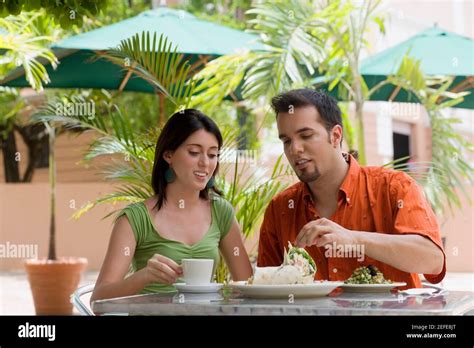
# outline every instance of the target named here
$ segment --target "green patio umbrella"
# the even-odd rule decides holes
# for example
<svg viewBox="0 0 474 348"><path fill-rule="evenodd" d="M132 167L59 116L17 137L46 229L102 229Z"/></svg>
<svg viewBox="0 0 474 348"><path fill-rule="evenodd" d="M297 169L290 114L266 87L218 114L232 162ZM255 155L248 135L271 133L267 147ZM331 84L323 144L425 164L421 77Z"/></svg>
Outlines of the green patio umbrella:
<svg viewBox="0 0 474 348"><path fill-rule="evenodd" d="M474 109L474 43L472 39L448 32L435 26L424 31L399 44L367 58L362 61L360 71L369 89L383 81L390 75L396 73L405 54L420 60L420 68L426 76L454 76L455 78L450 88L452 92L471 91L469 95L465 96L463 101L453 107L458 108ZM417 98L411 93L390 84L387 84L371 95L370 100L377 101L418 102ZM314 77L312 84L322 88L328 88L327 77L319 75ZM338 98L338 86L329 92L333 97Z"/></svg>
<svg viewBox="0 0 474 348"><path fill-rule="evenodd" d="M472 93L464 97L464 101L454 107L474 109L474 40L442 29L435 26L423 31L407 40L366 59L361 63L361 73L370 89L389 75L395 74L405 54L420 60L420 67L424 74L429 76L442 75L455 77L450 89L455 92L468 91ZM403 90L398 91L396 86L388 85L381 88L371 96L371 100L385 101L390 100L402 102L416 102L415 97Z"/></svg>
<svg viewBox="0 0 474 348"><path fill-rule="evenodd" d="M55 71L49 64L46 69L52 81L44 87L49 88L101 88L115 90L135 91L152 93L156 92L149 83L136 76L132 76L122 67L103 59L96 60L97 54L119 45L120 41L143 31L156 32L158 36L163 33L173 44L178 46L178 51L190 60L192 70L197 69L210 60L221 55L236 53L238 49L246 48L252 50L261 49L256 36L237 30L199 19L186 11L161 7L153 10L146 11L134 17L97 29L68 38L54 44L52 48L60 63ZM14 71L2 81L0 85L15 87L25 87L29 86L24 76L24 72L21 68Z"/></svg>

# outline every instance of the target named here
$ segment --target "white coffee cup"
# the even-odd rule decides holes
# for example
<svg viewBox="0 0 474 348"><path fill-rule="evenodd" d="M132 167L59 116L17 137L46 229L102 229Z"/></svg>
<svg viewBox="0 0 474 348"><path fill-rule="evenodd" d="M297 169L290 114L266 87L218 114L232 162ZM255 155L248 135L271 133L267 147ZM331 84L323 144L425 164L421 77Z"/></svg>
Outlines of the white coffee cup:
<svg viewBox="0 0 474 348"><path fill-rule="evenodd" d="M183 259L181 265L182 265L184 282L188 285L205 285L211 283L213 271L214 259Z"/></svg>

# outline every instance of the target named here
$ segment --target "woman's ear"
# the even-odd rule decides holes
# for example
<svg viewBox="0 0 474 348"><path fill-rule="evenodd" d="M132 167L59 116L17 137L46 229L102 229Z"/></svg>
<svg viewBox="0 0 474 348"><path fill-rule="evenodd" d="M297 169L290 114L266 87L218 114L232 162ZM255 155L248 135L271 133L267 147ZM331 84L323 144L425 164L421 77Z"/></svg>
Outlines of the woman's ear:
<svg viewBox="0 0 474 348"><path fill-rule="evenodd" d="M163 158L169 165L171 162L171 160L173 156L173 152L168 150L163 153Z"/></svg>

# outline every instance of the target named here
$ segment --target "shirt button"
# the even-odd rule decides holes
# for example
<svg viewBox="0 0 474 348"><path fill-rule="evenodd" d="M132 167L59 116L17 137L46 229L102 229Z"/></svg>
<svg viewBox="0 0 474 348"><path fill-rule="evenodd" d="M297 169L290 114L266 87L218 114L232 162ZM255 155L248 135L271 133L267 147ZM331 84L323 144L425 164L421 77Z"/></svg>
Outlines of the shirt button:
<svg viewBox="0 0 474 348"><path fill-rule="evenodd" d="M363 217L365 220L367 217L367 215L364 214Z"/></svg>

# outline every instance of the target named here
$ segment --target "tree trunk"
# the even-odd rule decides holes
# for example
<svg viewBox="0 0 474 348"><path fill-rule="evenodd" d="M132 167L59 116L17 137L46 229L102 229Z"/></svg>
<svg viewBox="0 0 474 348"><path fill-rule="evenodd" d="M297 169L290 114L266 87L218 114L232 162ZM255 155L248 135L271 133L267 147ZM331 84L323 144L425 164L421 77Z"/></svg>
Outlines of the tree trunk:
<svg viewBox="0 0 474 348"><path fill-rule="evenodd" d="M50 198L51 198L50 231L49 237L48 260L56 260L57 258L56 254L55 221L55 200L56 178L55 150L55 129L47 124L47 128L49 132L49 177L51 194Z"/></svg>
<svg viewBox="0 0 474 348"><path fill-rule="evenodd" d="M236 107L237 115L237 119L239 126L239 133L237 139L237 148L240 150L244 150L248 148L248 137L246 129L248 114L248 113L244 106L238 106Z"/></svg>
<svg viewBox="0 0 474 348"><path fill-rule="evenodd" d="M0 135L0 146L2 150L4 165L4 170L5 182L20 182L20 175L17 155L18 154L14 132L13 130L9 132L5 140Z"/></svg>
<svg viewBox="0 0 474 348"><path fill-rule="evenodd" d="M48 134L42 124L29 124L31 125L22 126L14 125L15 129L21 136L23 141L28 148L28 158L27 167L23 175L22 182L31 182L33 177L34 172L38 165L38 163L42 149L48 144Z"/></svg>
<svg viewBox="0 0 474 348"><path fill-rule="evenodd" d="M23 175L22 182L30 182L32 181L34 172L38 162L42 147L42 143L41 143L36 142L31 144L28 147L28 162L27 167Z"/></svg>
<svg viewBox="0 0 474 348"><path fill-rule="evenodd" d="M354 87L354 92L355 96L354 100L355 104L356 125L356 137L358 156L358 162L362 165L366 165L366 161L365 144L363 112L364 101L365 101L361 83L362 78L358 70L358 61L357 59L353 65Z"/></svg>
<svg viewBox="0 0 474 348"><path fill-rule="evenodd" d="M357 125L356 130L358 157L358 162L362 165L366 165L365 141L364 129L363 116L363 108L364 104L363 100L355 101L356 109L356 123Z"/></svg>
<svg viewBox="0 0 474 348"><path fill-rule="evenodd" d="M245 19L245 10L243 8L239 7L238 6L235 10L235 18L240 21L244 21Z"/></svg>

